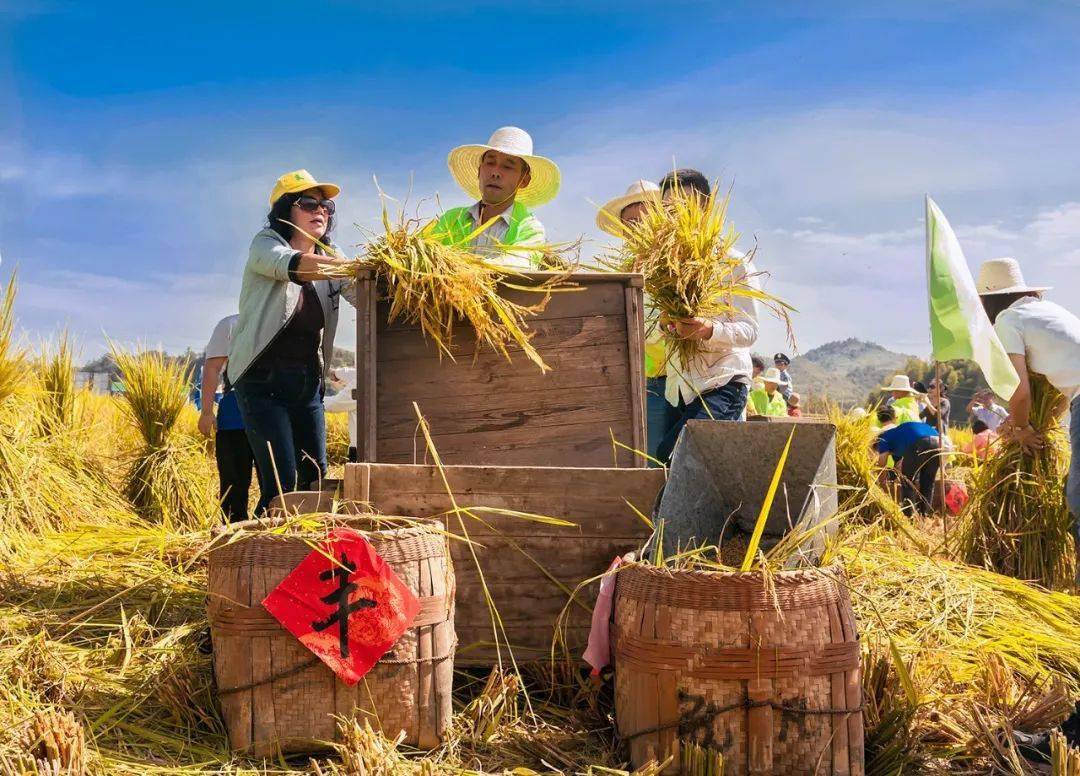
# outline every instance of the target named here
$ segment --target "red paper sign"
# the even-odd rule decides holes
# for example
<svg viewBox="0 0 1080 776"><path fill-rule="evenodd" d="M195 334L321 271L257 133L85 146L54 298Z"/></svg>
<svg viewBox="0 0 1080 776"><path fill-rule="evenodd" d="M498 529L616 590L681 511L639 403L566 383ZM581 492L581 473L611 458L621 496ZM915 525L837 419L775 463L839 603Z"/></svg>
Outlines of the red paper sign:
<svg viewBox="0 0 1080 776"><path fill-rule="evenodd" d="M361 534L349 529L339 528L305 558L262 602L263 606L289 631L349 685L357 683L394 644L415 620L420 608L419 601Z"/></svg>

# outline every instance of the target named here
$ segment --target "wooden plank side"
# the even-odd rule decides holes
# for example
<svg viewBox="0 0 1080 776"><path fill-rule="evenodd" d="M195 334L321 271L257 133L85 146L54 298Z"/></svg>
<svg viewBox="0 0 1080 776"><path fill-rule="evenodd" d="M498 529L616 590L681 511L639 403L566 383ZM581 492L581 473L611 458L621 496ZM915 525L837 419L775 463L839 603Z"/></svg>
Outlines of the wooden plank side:
<svg viewBox="0 0 1080 776"><path fill-rule="evenodd" d="M626 320L624 315L586 315L573 317L531 321L529 325L530 345L541 351L556 348L566 349L625 343ZM379 333L379 362L384 363L438 357L439 353L433 343L423 337L418 327L395 325ZM468 327L459 327L448 349L459 364L470 364L476 352L476 340L474 331ZM519 355L523 349L515 343L510 343L507 350Z"/></svg>
<svg viewBox="0 0 1080 776"><path fill-rule="evenodd" d="M647 451L646 428L644 357L644 318L642 293L641 289L627 287L625 291L626 314L625 318L628 347L628 376L630 388L630 414L632 426L632 440L631 445L635 450L643 453ZM640 466L647 466L648 460L642 456L634 456Z"/></svg>
<svg viewBox="0 0 1080 776"><path fill-rule="evenodd" d="M475 360L456 362L431 356L421 359L393 362L394 366L380 370L375 390L381 399L397 397L403 403L426 398L446 401L451 397L468 397L493 391L516 392L586 387L626 385L627 344L621 343L584 348L554 349L544 352L543 357L550 370L542 374L537 366L522 357L511 362L500 354L484 351Z"/></svg>
<svg viewBox="0 0 1080 776"><path fill-rule="evenodd" d="M657 469L643 471L606 467L581 468L554 466L452 465L443 467L443 471L432 465L389 464L381 463L346 464L346 474L364 468L371 471L372 492L381 496L392 490L414 493L444 493L443 474L455 493L459 496L521 494L543 499L546 495L591 488L595 497L621 501L623 496L635 503L647 497L651 501L665 481L664 471Z"/></svg>
<svg viewBox="0 0 1080 776"><path fill-rule="evenodd" d="M636 537L649 533L646 524L621 500L604 501L602 506L590 501L587 495L570 493L553 496L542 504L524 495L463 497L457 501L459 508L470 512L462 514L468 531L475 538L502 537L519 540L550 537L550 541L579 541L590 538L612 538ZM374 504L384 506L380 511L387 514L427 517L443 514L452 508L448 498L437 494L421 495L397 493L384 498L376 494ZM555 518L574 525L552 525L530 519L530 515ZM501 515L495 510L512 510L526 515ZM649 505L644 505L643 513L648 514Z"/></svg>
<svg viewBox="0 0 1080 776"><path fill-rule="evenodd" d="M587 515L591 538L574 529L545 526L514 517L489 516L490 528L466 518L469 535L483 546L476 549L493 597L505 622L511 643L520 647L520 659L543 657L549 653L556 619L577 583L602 573L614 556L637 548L648 535L648 527L623 503L624 496L648 515L665 478L662 469L577 469L521 467L447 466L444 471L461 505L502 507L572 519ZM375 507L385 513L431 516L450 508L437 468L432 466L369 464L346 468L346 487L355 491L361 468L370 472L370 497ZM456 625L461 646L491 641L489 617L472 557L462 542L450 542L458 581ZM573 605L568 636L575 650L587 640L589 614L586 609ZM495 653L492 647L482 647L462 654L463 663L484 663ZM595 597L595 584L579 593L580 600L590 606ZM450 520L449 529L457 535L462 533L456 520ZM562 589L544 574L544 570L564 584Z"/></svg>
<svg viewBox="0 0 1080 776"><path fill-rule="evenodd" d="M529 325L537 321L593 315L624 315L624 285L619 282L601 282L586 285L580 290L572 290L552 292L544 308L526 317L526 321ZM399 328L412 328L419 330L418 325L406 323L403 318L390 323L389 318L389 304L384 301L379 301L376 330L381 336L382 332ZM529 291L507 290L502 296L516 304L533 307L543 302L543 294ZM466 330L467 325L463 322L454 329Z"/></svg>
<svg viewBox="0 0 1080 776"><path fill-rule="evenodd" d="M531 428L527 427L510 431L499 431L449 435L433 433L433 442L442 460L448 464L520 465L565 463L568 467L594 467L611 466L613 462L628 468L633 465L632 456L628 451L616 449L611 442L611 434L619 441L630 437L629 423L617 426L598 424ZM380 460L384 462L410 463L429 460L423 438L413 439L380 439Z"/></svg>
<svg viewBox="0 0 1080 776"><path fill-rule="evenodd" d="M377 390L377 352L376 317L377 311L375 282L370 278L363 278L357 281L357 352L356 357L357 379L353 397L357 399L357 454L359 460L374 460L376 451L377 412L376 408Z"/></svg>
<svg viewBox="0 0 1080 776"><path fill-rule="evenodd" d="M554 391L537 391L517 392L495 391L470 397L469 401L447 406L439 402L426 401L419 406L435 434L467 434L494 431L511 431L525 428L577 426L602 422L619 425L626 421L626 406L631 400L629 389L623 386L613 386ZM417 432L417 418L411 402L405 402L395 395L380 399L378 414L380 418L378 433L380 440L403 438L413 439Z"/></svg>

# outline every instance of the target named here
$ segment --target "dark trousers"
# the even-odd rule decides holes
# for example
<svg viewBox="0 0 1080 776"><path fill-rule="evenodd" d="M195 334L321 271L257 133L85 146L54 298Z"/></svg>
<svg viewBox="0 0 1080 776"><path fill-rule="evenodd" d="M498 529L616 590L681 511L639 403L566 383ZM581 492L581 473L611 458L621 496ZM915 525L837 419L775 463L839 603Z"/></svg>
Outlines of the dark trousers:
<svg viewBox="0 0 1080 776"><path fill-rule="evenodd" d="M260 500L255 514L262 514L276 494L298 490L308 490L327 473L326 436L321 379L316 366L304 367L261 366L256 363L233 385L254 456L260 484Z"/></svg>
<svg viewBox="0 0 1080 776"><path fill-rule="evenodd" d="M248 498L254 463L254 457L245 430L217 430L215 437L215 455L220 484L219 497L222 509L229 523L248 519Z"/></svg>
<svg viewBox="0 0 1080 776"><path fill-rule="evenodd" d="M941 466L940 443L938 437L923 437L912 444L900 462L901 484L901 504L905 512L909 514L915 513L926 515L931 513L935 482Z"/></svg>
<svg viewBox="0 0 1080 776"><path fill-rule="evenodd" d="M740 419L745 408L748 395L748 385L738 382L730 382L724 386L700 395L687 404L680 399L678 406L667 405L667 430L658 447L656 457L667 465L669 463L680 433L689 420L721 420L736 421Z"/></svg>

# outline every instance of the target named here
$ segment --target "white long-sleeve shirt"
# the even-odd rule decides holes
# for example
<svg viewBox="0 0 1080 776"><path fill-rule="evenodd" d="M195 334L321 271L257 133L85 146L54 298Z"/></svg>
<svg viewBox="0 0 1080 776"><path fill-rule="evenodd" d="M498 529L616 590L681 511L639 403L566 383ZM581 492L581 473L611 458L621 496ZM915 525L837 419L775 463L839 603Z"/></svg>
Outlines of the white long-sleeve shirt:
<svg viewBox="0 0 1080 776"><path fill-rule="evenodd" d="M356 409L357 403L353 396L353 392L356 386L356 368L335 368L334 371L338 378L344 382L344 387L335 394L324 399L324 409L328 412L348 412L348 424L349 446L355 448L357 444L357 418Z"/></svg>
<svg viewBox="0 0 1080 776"><path fill-rule="evenodd" d="M757 300L738 295L731 300L736 312L713 319L713 335L702 343L702 350L685 369L675 357L668 362L665 398L671 404L677 407L680 397L686 405L702 394L719 388L735 380L750 385L752 372L751 350L757 339L759 329ZM735 275L736 281L746 277L749 286L760 290L760 282L752 261L745 261Z"/></svg>

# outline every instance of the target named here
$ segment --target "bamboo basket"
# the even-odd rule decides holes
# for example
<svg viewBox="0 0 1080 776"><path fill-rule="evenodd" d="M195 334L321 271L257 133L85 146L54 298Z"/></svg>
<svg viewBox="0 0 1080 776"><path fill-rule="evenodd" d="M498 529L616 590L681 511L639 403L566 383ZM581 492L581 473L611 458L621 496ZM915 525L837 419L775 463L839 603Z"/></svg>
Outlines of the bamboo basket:
<svg viewBox="0 0 1080 776"><path fill-rule="evenodd" d="M731 573L674 570L637 564L617 573L613 632L616 676L616 718L619 735L628 742L633 767L674 756L665 773L679 773L681 741L722 753L725 776L827 774L853 776L864 775L863 729L858 640L850 599L839 567L774 572L768 581L761 572Z"/></svg>
<svg viewBox="0 0 1080 776"><path fill-rule="evenodd" d="M317 535L284 535L259 532L225 543L235 530L251 531L274 524L263 520L235 524L209 553L209 615L214 652L214 669L222 713L232 749L260 757L320 751L339 738L335 715L365 717L391 739L404 731L406 744L431 749L439 744L450 718L454 650L454 573L446 548L446 537L432 520L402 528L373 530L370 518L333 516L337 524L360 530L420 601L421 611L411 627L359 683L351 687L342 682L260 605L262 600L312 551Z"/></svg>

